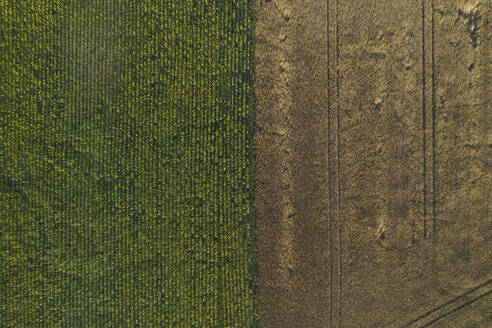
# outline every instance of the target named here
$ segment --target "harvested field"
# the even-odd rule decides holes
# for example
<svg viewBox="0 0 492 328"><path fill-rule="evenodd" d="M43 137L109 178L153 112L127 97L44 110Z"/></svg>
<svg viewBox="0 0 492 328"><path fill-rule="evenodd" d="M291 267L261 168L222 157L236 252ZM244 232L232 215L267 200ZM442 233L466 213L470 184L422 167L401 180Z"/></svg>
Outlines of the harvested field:
<svg viewBox="0 0 492 328"><path fill-rule="evenodd" d="M265 327L481 327L490 325L492 263L490 198L492 194L490 130L491 81L487 66L491 48L489 23L490 1L353 1L335 0L325 1L257 1L256 43L257 143L258 257L258 298L260 323Z"/></svg>

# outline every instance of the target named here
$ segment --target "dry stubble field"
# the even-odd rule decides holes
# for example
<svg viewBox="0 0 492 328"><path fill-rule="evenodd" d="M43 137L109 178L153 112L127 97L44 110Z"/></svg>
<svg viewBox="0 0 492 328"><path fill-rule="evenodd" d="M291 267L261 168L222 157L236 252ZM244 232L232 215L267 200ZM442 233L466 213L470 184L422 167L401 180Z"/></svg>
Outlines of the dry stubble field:
<svg viewBox="0 0 492 328"><path fill-rule="evenodd" d="M256 2L256 55L257 132L255 138L257 148L258 254L259 321L266 327L483 327L491 325L492 289L491 216L490 212L492 151L490 73L490 1L439 0L389 1L338 0L314 1L261 0Z"/></svg>

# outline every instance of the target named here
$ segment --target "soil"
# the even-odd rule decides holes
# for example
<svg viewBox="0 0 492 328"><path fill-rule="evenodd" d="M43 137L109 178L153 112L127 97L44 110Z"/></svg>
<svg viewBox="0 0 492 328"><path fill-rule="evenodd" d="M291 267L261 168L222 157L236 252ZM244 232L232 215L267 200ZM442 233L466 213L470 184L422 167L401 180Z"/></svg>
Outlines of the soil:
<svg viewBox="0 0 492 328"><path fill-rule="evenodd" d="M483 327L492 323L489 311L492 301L492 246L490 200L492 195L491 166L492 154L490 73L487 69L491 51L489 21L491 1L439 0L432 1L340 0L318 1L256 0L256 92L257 102L256 163L258 226L258 296L260 324L264 327Z"/></svg>

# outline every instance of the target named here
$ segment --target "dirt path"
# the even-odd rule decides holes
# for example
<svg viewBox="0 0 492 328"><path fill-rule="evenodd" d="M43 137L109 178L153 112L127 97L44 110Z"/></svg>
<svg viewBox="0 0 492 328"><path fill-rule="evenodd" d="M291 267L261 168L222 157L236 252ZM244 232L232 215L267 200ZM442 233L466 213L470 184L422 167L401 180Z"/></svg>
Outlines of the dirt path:
<svg viewBox="0 0 492 328"><path fill-rule="evenodd" d="M439 0L410 1L362 0L298 1L258 0L256 30L257 149L259 298L259 311L262 327L421 327L431 324L449 326L449 321L486 327L486 299L490 300L491 279L490 244L490 173L490 81L486 60L490 55L489 1ZM463 307L468 307L461 317L453 314Z"/></svg>

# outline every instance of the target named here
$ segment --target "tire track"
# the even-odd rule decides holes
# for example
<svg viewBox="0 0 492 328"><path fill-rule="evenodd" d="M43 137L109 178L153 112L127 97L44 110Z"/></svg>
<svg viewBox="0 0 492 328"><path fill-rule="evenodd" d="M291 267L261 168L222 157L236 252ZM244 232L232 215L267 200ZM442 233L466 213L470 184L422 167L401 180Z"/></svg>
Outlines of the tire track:
<svg viewBox="0 0 492 328"><path fill-rule="evenodd" d="M328 96L327 103L328 129L328 161L327 159L328 167L328 184L330 184L331 178L331 167L330 163L331 145L331 131L330 127L331 117L331 93L330 82L331 80L330 53L330 0L327 0L326 23L327 45L326 43L327 51L327 98ZM330 327L334 326L333 325L333 290L334 272L333 268L334 258L333 235L333 218L332 214L333 210L331 204L331 193L329 190L328 194L329 212L329 228L330 250L330 301L329 305L330 321Z"/></svg>
<svg viewBox="0 0 492 328"><path fill-rule="evenodd" d="M426 179L427 175L426 150L426 84L426 58L425 53L426 49L425 34L425 0L422 0L421 4L422 14L421 28L422 38L422 121L423 155L423 220L423 234L424 240L427 236L427 183Z"/></svg>
<svg viewBox="0 0 492 328"><path fill-rule="evenodd" d="M339 37L340 33L339 24L339 11L340 5L339 0L329 0L327 3L327 54L328 58L327 69L328 85L327 89L328 99L328 113L327 117L328 121L328 180L329 190L328 194L329 214L330 266L330 326L342 327L342 233L341 210L341 148L340 136L342 132L341 125L340 82L340 52Z"/></svg>
<svg viewBox="0 0 492 328"><path fill-rule="evenodd" d="M431 97L432 109L432 237L435 242L437 237L436 232L437 234L436 201L436 172L437 174L436 165L436 108L435 85L435 2L436 1L432 0L431 5L431 57L432 62L431 66L432 72Z"/></svg>
<svg viewBox="0 0 492 328"><path fill-rule="evenodd" d="M339 35L339 0L336 0L336 75L337 120L337 209L338 231L338 262L339 267L338 272L339 296L338 319L339 327L342 327L342 279L343 275L342 266L343 261L342 260L342 221L340 216L341 202L340 177L340 124L341 126L340 117L340 58Z"/></svg>
<svg viewBox="0 0 492 328"><path fill-rule="evenodd" d="M452 314L465 307L470 305L479 300L491 294L492 294L492 291L490 291L486 293L474 298L458 307L454 309L439 316L426 324L422 326L419 327L421 328L428 327L434 323L442 319L447 316Z"/></svg>
<svg viewBox="0 0 492 328"><path fill-rule="evenodd" d="M453 313L466 306L470 305L476 301L487 296L492 293L492 290L489 290L492 286L492 278L483 283L464 292L440 305L437 306L400 327L403 328L408 328L413 327L416 323L421 328L430 326L433 323ZM473 298L458 306L450 310L446 311L447 308L467 297L473 297ZM444 312L440 314L429 322L423 322L426 318L431 317L435 313L440 313L442 309ZM485 290L487 291L485 293L481 293ZM474 297L476 293L478 296Z"/></svg>

